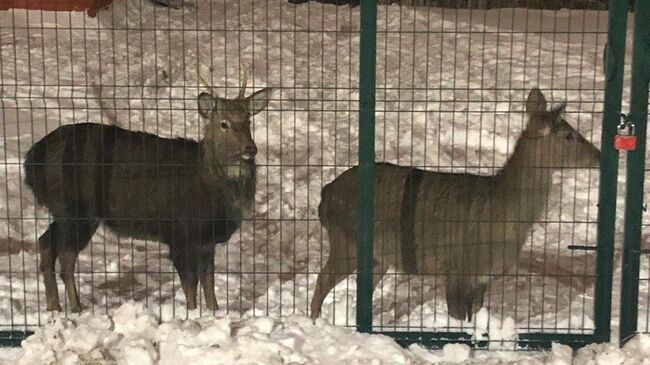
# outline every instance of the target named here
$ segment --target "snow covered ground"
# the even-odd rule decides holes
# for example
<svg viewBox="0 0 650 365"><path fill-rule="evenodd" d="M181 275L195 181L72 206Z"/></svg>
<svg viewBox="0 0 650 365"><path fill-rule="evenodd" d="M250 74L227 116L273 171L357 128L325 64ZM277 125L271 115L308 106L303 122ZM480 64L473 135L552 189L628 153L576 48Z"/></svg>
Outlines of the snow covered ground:
<svg viewBox="0 0 650 365"><path fill-rule="evenodd" d="M404 349L386 336L361 334L344 327L331 325L321 319L313 322L303 316L288 316L281 319L263 316L243 319L230 316L209 316L194 320L174 320L161 323L142 303L128 302L112 312L110 316L87 313L68 317L60 316L23 342L22 349L5 352L0 359L8 364L26 365L37 364L130 364L134 365L165 364L381 364L420 364L433 363L456 364L522 364L541 363L557 365L582 364L648 364L650 355L650 335L640 335L621 349L612 344L590 345L573 354L568 346L554 344L550 351L539 352L487 351L472 352L467 345L449 344L438 351L430 351L417 345Z"/></svg>
<svg viewBox="0 0 650 365"><path fill-rule="evenodd" d="M21 161L29 146L60 124L91 121L169 136L200 138L201 128L195 109L199 74L210 81L222 96L236 96L241 64L252 68L249 92L269 85L278 89L267 111L254 117L255 137L259 150L259 181L254 214L226 245L218 247L216 255L217 319L172 323L142 338L142 347L123 339L96 347L149 349L177 339L185 331L222 333L235 325L253 332L264 325L274 354L282 344L283 328L309 333L305 319L284 316L306 314L318 272L328 253L328 243L316 216L321 187L356 162L357 143L359 10L313 3L293 7L285 1L201 1L196 10L170 11L139 0L123 0L91 20L80 13L0 12L0 77L3 129L0 139L0 323L0 329L35 327L53 320L44 310L44 293L37 271L36 239L48 226L47 210L34 206L33 197L22 183ZM598 147L604 86L601 58L607 27L606 12L578 11L547 12L506 9L485 12L389 7L379 7L377 123L377 159L435 170L491 174L504 163L522 129L524 100L530 88L538 85L552 102L568 101L566 119ZM517 332L590 333L593 329L594 254L568 250L568 244L595 245L598 172L566 171L554 178L554 190L546 214L536 226L513 275L494 281L485 300L487 307L472 324L447 318L444 290L433 278L408 278L393 271L385 277L374 297L375 326L391 330L435 330L462 329L495 339L512 340ZM101 226L89 247L80 254L77 278L86 319L57 320L29 344L36 353L43 336L62 330L87 331L88 327L124 334L104 316L131 299L148 306L147 323L199 317L206 314L200 309L189 313L164 245L117 236ZM320 327L334 340L394 349L395 356L414 361L430 355L415 349L401 351L381 338L373 339L324 324L354 325L356 288L354 274L342 282L325 301ZM237 354L251 339L232 335L227 350ZM290 352L309 357L317 354L292 343ZM129 304L115 313L141 312ZM649 263L643 260L643 276L650 277ZM297 337L309 343L311 334Z"/></svg>

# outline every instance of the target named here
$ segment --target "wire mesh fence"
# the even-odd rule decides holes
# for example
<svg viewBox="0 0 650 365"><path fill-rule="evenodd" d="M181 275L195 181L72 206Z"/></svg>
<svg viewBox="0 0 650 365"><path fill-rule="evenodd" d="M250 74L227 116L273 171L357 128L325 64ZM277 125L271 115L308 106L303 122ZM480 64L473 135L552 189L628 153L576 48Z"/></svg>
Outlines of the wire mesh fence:
<svg viewBox="0 0 650 365"><path fill-rule="evenodd" d="M250 69L248 94L265 86L275 87L268 108L253 119L252 128L257 147L257 192L252 213L243 219L240 230L232 236L231 243L218 245L215 257L217 300L226 312L275 315L305 312L310 285L309 271L317 272L321 247L320 230L315 214L322 182L332 178L336 164L351 164L351 127L357 105L352 98L357 66L355 61L358 25L350 10L316 6L298 7L282 2L263 4L251 1L208 2L181 10L159 7L145 1L115 3L92 20L78 13L51 13L10 11L4 14L2 40L3 130L3 235L7 252L5 256L3 323L9 328L33 327L48 320L42 284L38 279L38 239L52 221L46 209L36 205L29 189L22 182L25 177L21 167L25 154L35 142L62 125L84 122L100 123L167 137L202 139L204 131L197 109L197 95L205 89L199 81L202 76L221 98L237 96L245 66ZM175 271L168 258L168 247L153 240L135 240L100 226L88 248L82 251L77 264L76 279L82 306L91 311L104 311L130 299L144 302L164 319L188 315ZM145 189L152 184L141 181Z"/></svg>
<svg viewBox="0 0 650 365"><path fill-rule="evenodd" d="M433 333L444 339L444 332L467 333L474 339L505 340L511 347L517 333L590 334L595 330L593 306L596 252L574 250L594 246L596 239L597 170L560 168L554 176L537 169L534 180L522 179L528 199L535 200L535 188L549 188L548 200L540 200L543 207L537 216L529 216L521 205L508 206L508 199L517 200L519 185L510 186L510 193L485 217L481 212L481 199L496 199L485 177L431 177L427 187L425 177L421 187L410 187L409 175L395 181L395 190L383 191L386 196L395 195L393 203L375 199L377 220L389 218L392 222L378 221L375 231L375 249L385 253L381 257L375 256L375 269L387 274L378 282L373 311L376 331ZM380 8L378 18L377 159L443 173L467 173L485 176L498 174L511 156L526 124L526 99L532 86L538 86L549 92L549 103L567 101L565 119L589 140L598 144L604 87L600 77L600 53L606 37L606 13L575 11L561 13L514 9L491 10ZM462 255L461 265L474 266L510 255L518 246L509 245L498 252L488 252L476 262L470 258L481 253L481 235L492 235L508 223L508 217L519 223L530 221L532 232L520 252L511 260L512 270L483 273L490 284L482 301L485 307L469 322L450 317L450 287L454 274L449 266ZM390 213L405 208L409 189L415 190L415 210L414 270L409 270L405 261L404 242L404 213ZM468 245L463 253L435 245ZM393 176L388 173L378 166L377 174ZM480 300L482 292L465 300ZM479 234L473 225L485 225ZM395 248L393 258L384 252ZM466 211L479 210L475 218ZM387 228L391 223L401 228L393 230Z"/></svg>
<svg viewBox="0 0 650 365"><path fill-rule="evenodd" d="M399 17L380 14L379 55L378 159L444 172L494 175L504 165L525 125L525 100L532 85L541 87L553 102L567 101L566 120L590 140L598 142L598 124L604 87L599 78L599 52L605 41L604 14L573 11L563 14L538 12L522 9L483 11L443 10L420 13L401 9ZM514 275L506 275L492 285L485 299L497 321L510 317L529 328L571 331L573 326L581 331L590 326L588 297L592 295L594 275L594 253L569 251L569 245L594 243L598 173L594 170L562 170L545 184L557 184L521 253ZM444 285L432 285L419 289L431 296L419 313L408 310L415 318L394 313L384 314L382 324L392 325L400 316L405 324L422 322L426 312L434 315L429 326L449 326L444 301L434 300L445 297L440 291ZM399 54L391 58L389 44L398 44ZM399 281L399 275L393 275L393 280Z"/></svg>
<svg viewBox="0 0 650 365"><path fill-rule="evenodd" d="M45 136L64 125L90 122L145 132L165 138L185 138L168 151L154 143L148 156L142 142L131 136L111 156L124 156L122 163L139 163L130 181L112 182L109 188L121 195L124 207L111 218L128 222L150 219L160 232L171 223L146 214L166 195L189 196L181 172L163 186L161 175L174 169L164 165L182 158L203 158L195 143L210 136L209 122L200 114L199 94L206 91L222 98L236 98L248 69L246 96L266 87L273 88L267 108L251 118L251 137L256 146L256 190L252 205L227 243L216 244L214 256L214 284L219 312L244 316L309 314L319 275L332 254L333 235L322 227L318 214L322 188L358 162L359 62L359 8L312 2L297 4L285 1L258 2L250 0L181 2L174 8L143 0L116 1L91 19L82 13L10 10L0 12L0 81L3 125L0 154L0 330L25 331L45 323L52 315L40 271L39 238L56 219L24 182L26 152ZM550 110L558 103L567 102L562 118L584 138L598 147L605 85L601 57L607 34L607 12L581 9L553 11L521 8L474 9L471 5L451 7L378 6L377 39L376 160L434 172L496 175L513 153L527 122L526 101L532 87L540 87ZM449 317L445 275L435 262L433 271L409 272L390 260L379 260L372 309L374 330L405 332L467 332L477 340L504 340L510 347L519 332L589 335L594 332L595 251L569 248L596 245L598 169L561 168L534 183L549 194L526 236L524 245L508 271L490 275L482 307L469 322ZM143 302L163 320L210 314L200 284L196 309L190 309L167 244L154 237L136 237L102 223L76 261L74 278L83 311L105 312L129 300ZM355 326L357 309L355 271L349 269L323 300L319 317L338 325ZM123 168L119 161L106 162L103 158L67 160L81 171L84 164ZM84 147L69 147L75 151L103 156L104 144L90 138ZM62 311L76 310L57 275ZM93 189L107 190L107 179L93 175ZM429 223L415 215L413 232ZM391 238L376 234L375 249ZM384 208L399 213L401 201ZM453 202L436 209L455 210ZM206 253L188 250L193 259ZM416 233L415 246L422 245Z"/></svg>

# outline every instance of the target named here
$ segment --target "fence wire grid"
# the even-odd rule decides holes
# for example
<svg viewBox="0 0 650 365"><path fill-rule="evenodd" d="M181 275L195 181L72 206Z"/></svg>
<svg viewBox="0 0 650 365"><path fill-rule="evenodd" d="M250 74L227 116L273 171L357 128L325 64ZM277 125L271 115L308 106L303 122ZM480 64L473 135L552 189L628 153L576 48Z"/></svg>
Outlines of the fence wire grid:
<svg viewBox="0 0 650 365"><path fill-rule="evenodd" d="M0 76L2 129L0 167L0 331L30 331L50 320L40 265L38 239L53 221L48 208L38 204L25 182L23 165L27 151L47 134L64 125L91 122L151 133L166 138L184 138L197 141L205 137L197 102L204 78L219 97L236 98L245 72L249 70L247 95L266 87L274 88L267 108L252 118L252 137L257 147L257 185L252 209L226 244L216 245L214 283L219 312L243 316L309 314L317 279L330 254L330 237L319 221L318 208L323 187L358 162L360 8L312 2L234 0L183 2L179 10L144 0L117 0L92 18L83 13L12 9L0 12ZM607 34L607 11L577 9L543 10L521 7L484 9L464 7L402 6L394 4L377 7L376 160L432 171L494 175L504 166L527 122L526 99L532 87L540 87L550 107L567 102L563 118L588 141L599 147L605 84L601 57ZM596 245L598 169L560 169L545 182L550 194L511 270L491 278L482 307L470 322L449 317L445 297L445 275L407 274L388 264L373 294L373 327L379 331L463 331L513 348L518 333L589 334L594 332L594 293L596 252L569 248ZM83 311L106 313L128 300L143 302L163 320L209 314L200 289L195 310L188 310L177 273L169 257L169 247L155 240L135 239L101 225L77 258L75 279ZM320 317L336 325L355 326L357 307L354 269L325 297ZM63 281L56 275L63 311L71 313ZM385 239L377 235L375 247Z"/></svg>

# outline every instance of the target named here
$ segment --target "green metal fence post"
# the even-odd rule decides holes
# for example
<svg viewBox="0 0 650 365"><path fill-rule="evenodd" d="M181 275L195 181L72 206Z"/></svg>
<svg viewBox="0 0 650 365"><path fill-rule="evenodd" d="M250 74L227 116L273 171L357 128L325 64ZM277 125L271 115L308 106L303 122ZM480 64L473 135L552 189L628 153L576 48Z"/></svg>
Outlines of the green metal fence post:
<svg viewBox="0 0 650 365"><path fill-rule="evenodd" d="M377 9L376 0L361 0L360 41L359 102L360 106L359 119L359 157L358 180L358 208L359 236L357 266L358 270L357 281L357 331L362 332L372 332L372 285L374 210L375 150L375 108L376 54L376 31Z"/></svg>
<svg viewBox="0 0 650 365"><path fill-rule="evenodd" d="M625 0L609 0L609 24L607 46L605 61L606 84L602 131L601 149L598 223L597 234L598 246L594 308L595 314L595 342L608 342L610 338L613 259L613 250L615 235L615 228L618 167L618 152L613 147L614 136L617 132L617 126L620 120L622 96L628 5Z"/></svg>
<svg viewBox="0 0 650 365"><path fill-rule="evenodd" d="M641 226L642 221L644 176L646 145L646 131L648 112L648 90L650 78L650 17L650 1L644 0L637 0L635 4L634 17L634 38L631 81L630 120L634 123L638 140L637 149L628 153L627 160L627 179L623 263L621 296L620 345L624 344L637 332L640 250Z"/></svg>

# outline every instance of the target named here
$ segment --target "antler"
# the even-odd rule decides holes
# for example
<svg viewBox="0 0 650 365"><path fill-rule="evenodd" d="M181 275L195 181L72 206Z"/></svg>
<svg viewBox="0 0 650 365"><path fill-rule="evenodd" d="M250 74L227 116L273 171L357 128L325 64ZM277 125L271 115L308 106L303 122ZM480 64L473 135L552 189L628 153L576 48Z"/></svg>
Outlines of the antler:
<svg viewBox="0 0 650 365"><path fill-rule="evenodd" d="M210 84L206 82L206 80L199 74L198 76L200 81L203 85L209 91L214 98L215 94L216 96L215 91L211 85L210 87Z"/></svg>
<svg viewBox="0 0 650 365"><path fill-rule="evenodd" d="M245 97L245 93L247 82L248 76L250 69L250 67L248 66L244 66L240 67L243 68L243 79L239 94L239 98L242 99L246 98Z"/></svg>
<svg viewBox="0 0 650 365"><path fill-rule="evenodd" d="M247 84L248 75L250 71L250 67L248 66L242 66L243 72L243 79L239 93L239 98L241 99L245 98L245 95ZM206 89L207 88L210 93L214 96L216 95L214 88L199 74L198 76L200 81L203 85Z"/></svg>

